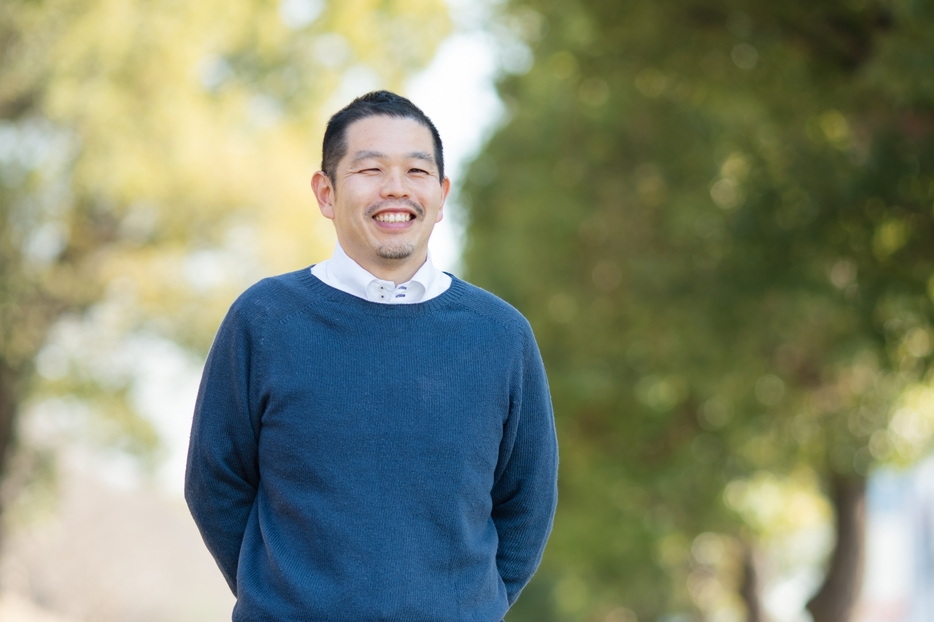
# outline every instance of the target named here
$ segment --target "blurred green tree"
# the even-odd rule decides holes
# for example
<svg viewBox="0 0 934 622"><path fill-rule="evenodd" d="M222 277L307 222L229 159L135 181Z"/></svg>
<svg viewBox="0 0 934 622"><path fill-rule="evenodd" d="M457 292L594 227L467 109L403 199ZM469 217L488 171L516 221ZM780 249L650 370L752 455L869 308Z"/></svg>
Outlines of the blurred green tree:
<svg viewBox="0 0 934 622"><path fill-rule="evenodd" d="M230 300L247 284L270 270L290 269L324 249L331 232L315 228L310 194L302 180L310 178L326 114L368 87L400 88L404 79L427 62L450 28L446 8L440 0L372 1L199 2L115 0L11 0L0 5L0 427L0 475L8 464L18 415L27 399L41 393L64 393L97 402L109 423L111 441L143 454L157 443L152 428L122 400L131 379L125 371L94 364L105 336L150 333L204 353ZM76 354L50 343L50 334L64 324L93 324L98 336Z"/></svg>
<svg viewBox="0 0 934 622"><path fill-rule="evenodd" d="M836 541L822 586L807 605L816 622L842 622L852 617L861 582L865 477L876 462L911 462L930 449L934 423L934 390L929 358L934 348L934 5L922 2L859 0L835 2L634 2L513 0L505 16L526 38L536 58L529 72L498 84L510 117L470 168L464 191L468 212L467 276L517 305L533 323L551 379L562 451L559 514L543 567L510 616L510 620L650 620L681 611L693 617L744 611L749 620L763 620L758 564L776 537L836 517Z"/></svg>

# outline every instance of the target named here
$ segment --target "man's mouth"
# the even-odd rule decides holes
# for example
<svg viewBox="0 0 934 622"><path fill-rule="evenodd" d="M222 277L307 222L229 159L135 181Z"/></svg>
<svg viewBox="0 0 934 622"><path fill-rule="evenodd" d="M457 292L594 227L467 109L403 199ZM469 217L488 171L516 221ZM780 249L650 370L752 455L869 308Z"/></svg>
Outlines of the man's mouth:
<svg viewBox="0 0 934 622"><path fill-rule="evenodd" d="M399 223L408 221L414 219L414 215L406 212L382 212L375 215L373 218L379 222L392 223Z"/></svg>
<svg viewBox="0 0 934 622"><path fill-rule="evenodd" d="M406 198L385 200L370 206L366 213L366 215L371 217L378 222L388 225L399 225L424 217L425 213L421 205L414 201Z"/></svg>

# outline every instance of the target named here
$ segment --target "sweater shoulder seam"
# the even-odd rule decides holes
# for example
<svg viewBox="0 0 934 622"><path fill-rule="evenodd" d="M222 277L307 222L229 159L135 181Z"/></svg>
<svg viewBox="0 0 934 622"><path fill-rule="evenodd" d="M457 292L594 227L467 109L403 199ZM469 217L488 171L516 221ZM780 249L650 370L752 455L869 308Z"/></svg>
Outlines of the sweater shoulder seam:
<svg viewBox="0 0 934 622"><path fill-rule="evenodd" d="M456 306L488 320L495 322L505 328L516 329L521 333L525 333L529 321L512 305L491 293L465 282L468 287L474 289L471 297L487 295L505 308L497 311L478 308L477 304L470 304L469 297L466 301L463 296L452 303Z"/></svg>

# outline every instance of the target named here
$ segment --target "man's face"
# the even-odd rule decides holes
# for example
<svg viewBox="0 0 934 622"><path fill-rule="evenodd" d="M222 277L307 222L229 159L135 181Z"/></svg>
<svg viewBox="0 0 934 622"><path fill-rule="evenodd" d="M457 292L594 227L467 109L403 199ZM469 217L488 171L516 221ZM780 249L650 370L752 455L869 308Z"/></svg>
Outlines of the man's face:
<svg viewBox="0 0 934 622"><path fill-rule="evenodd" d="M334 221L338 241L351 258L375 275L385 279L387 272L414 272L426 261L428 241L434 224L443 218L443 205L450 187L449 179L440 180L434 158L434 146L430 130L414 120L379 115L356 121L346 128L346 152L330 179L319 170L311 181L322 215Z"/></svg>

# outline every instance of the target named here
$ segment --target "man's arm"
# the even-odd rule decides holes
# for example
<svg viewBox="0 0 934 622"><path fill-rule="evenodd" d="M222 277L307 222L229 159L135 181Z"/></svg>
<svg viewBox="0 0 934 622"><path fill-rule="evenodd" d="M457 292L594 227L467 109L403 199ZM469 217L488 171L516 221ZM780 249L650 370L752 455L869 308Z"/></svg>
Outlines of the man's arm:
<svg viewBox="0 0 934 622"><path fill-rule="evenodd" d="M257 444L259 433L259 406L251 391L251 374L255 369L256 359L255 342L238 301L231 309L219 330L206 363L195 408L186 473L185 494L190 510L206 544L235 596L238 559L245 530L259 483L259 471L257 461Z"/></svg>
<svg viewBox="0 0 934 622"><path fill-rule="evenodd" d="M513 604L538 567L551 528L557 501L557 445L550 394L540 354L531 331L526 325L521 367L514 378L509 417L504 432L496 478L492 491L492 516L498 535L497 567L506 587L509 604Z"/></svg>

